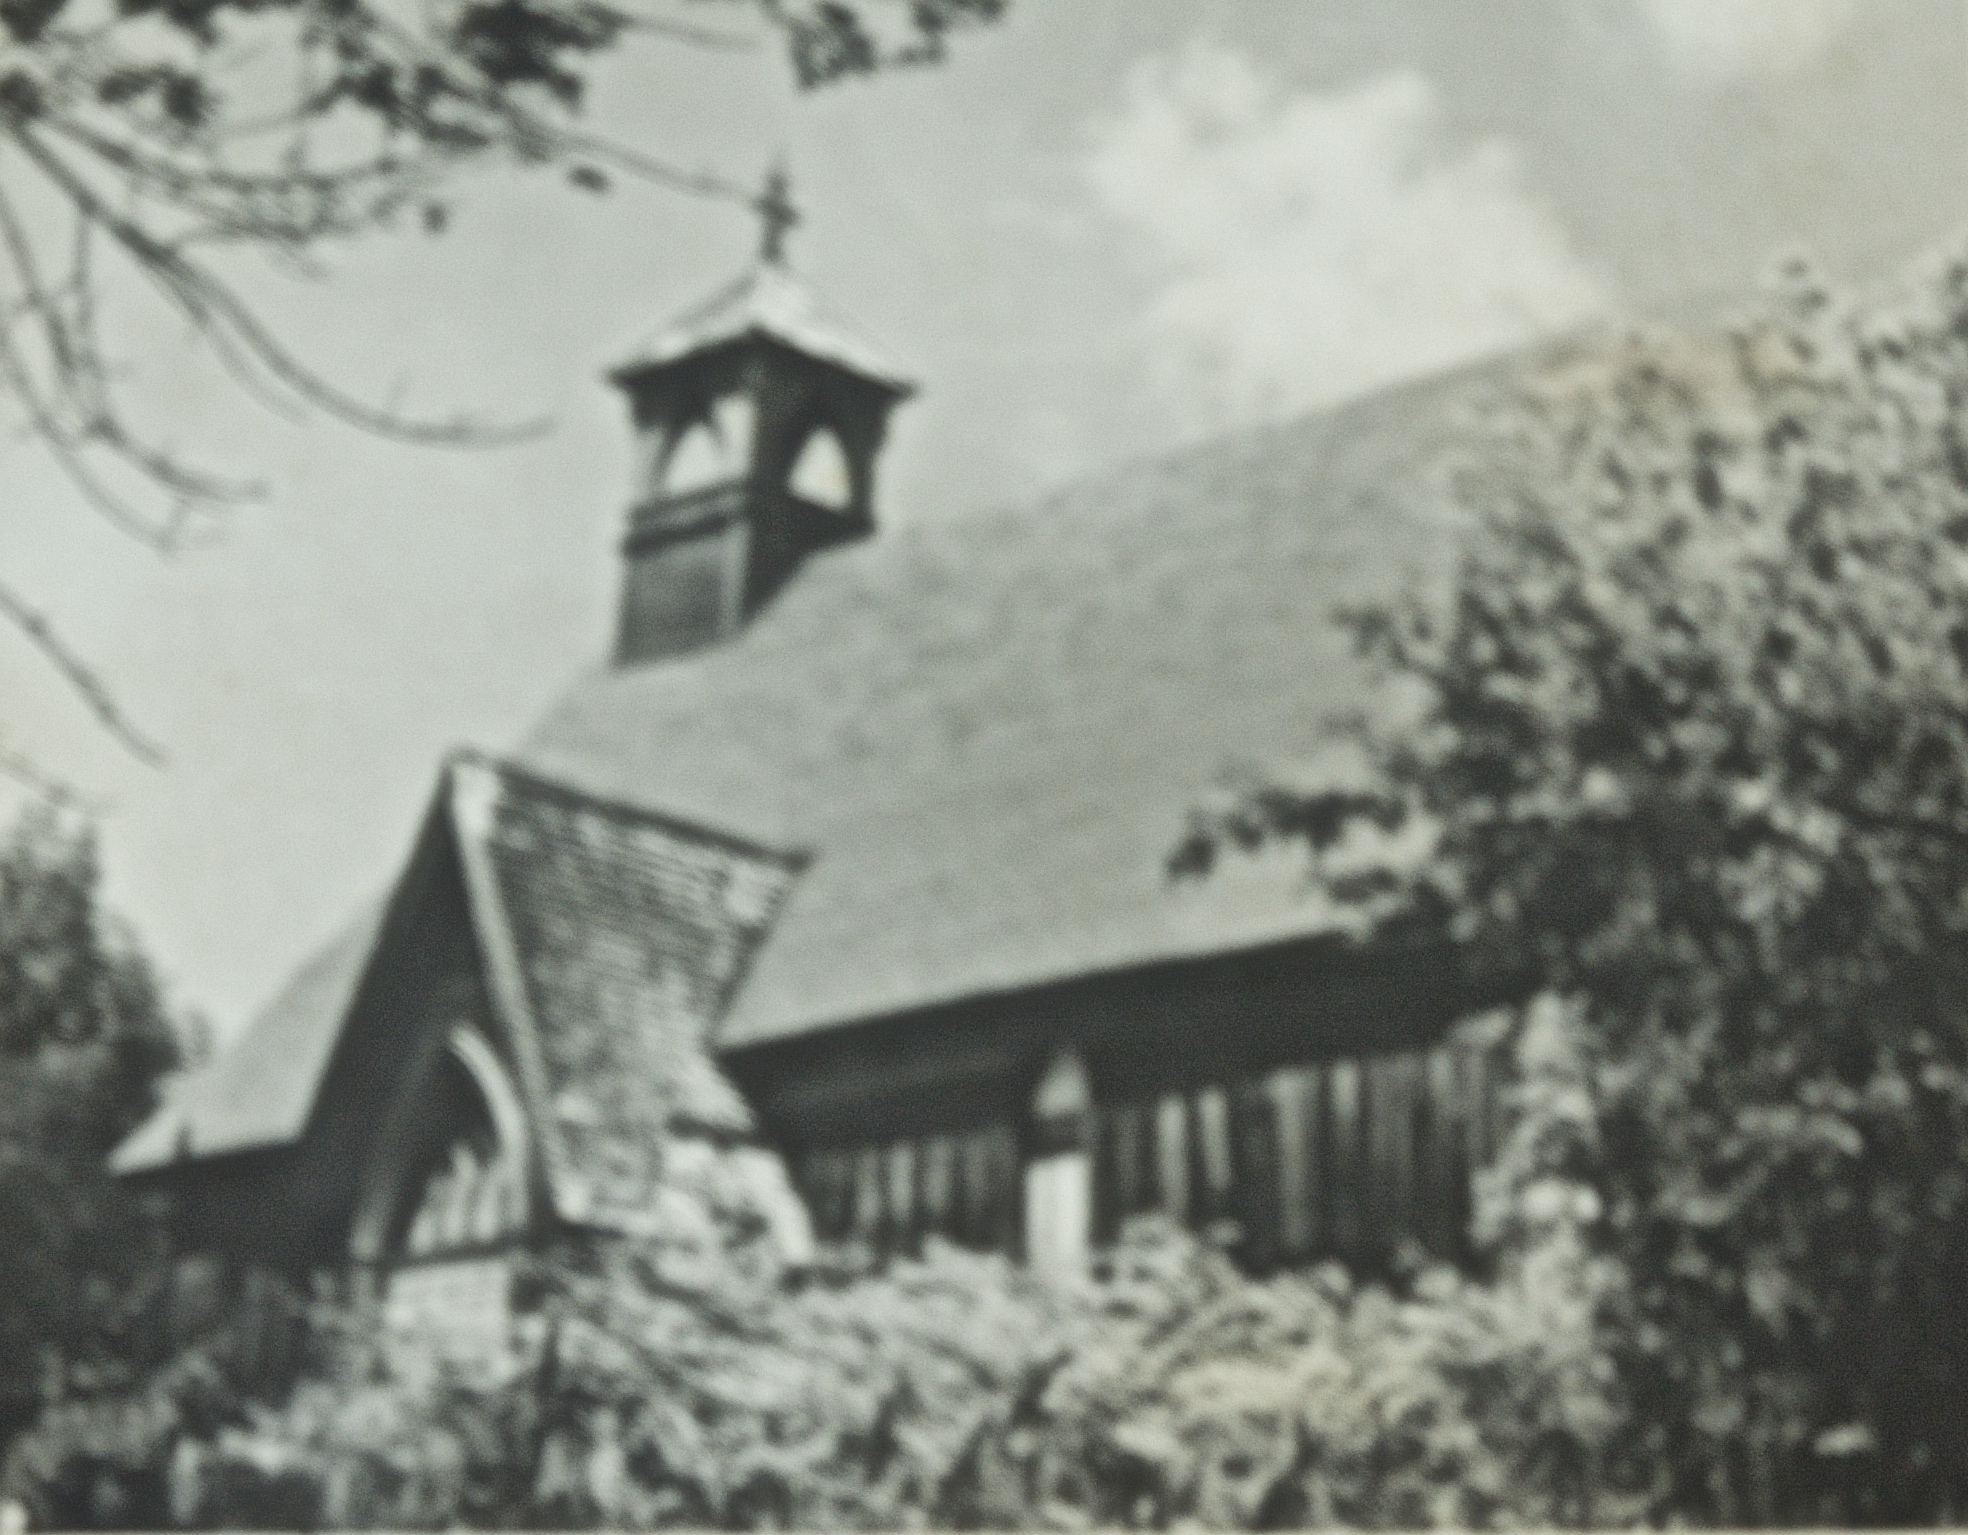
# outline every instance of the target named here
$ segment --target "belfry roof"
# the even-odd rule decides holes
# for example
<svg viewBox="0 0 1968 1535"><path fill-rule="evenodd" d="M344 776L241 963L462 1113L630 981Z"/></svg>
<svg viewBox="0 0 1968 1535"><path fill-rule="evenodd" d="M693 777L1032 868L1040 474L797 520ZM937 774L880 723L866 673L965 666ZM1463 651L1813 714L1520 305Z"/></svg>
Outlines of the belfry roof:
<svg viewBox="0 0 1968 1535"><path fill-rule="evenodd" d="M912 392L914 387L888 359L781 263L761 260L695 308L684 313L637 347L611 374L617 380L670 363L685 356L753 336L771 338L815 358L836 364L900 395Z"/></svg>

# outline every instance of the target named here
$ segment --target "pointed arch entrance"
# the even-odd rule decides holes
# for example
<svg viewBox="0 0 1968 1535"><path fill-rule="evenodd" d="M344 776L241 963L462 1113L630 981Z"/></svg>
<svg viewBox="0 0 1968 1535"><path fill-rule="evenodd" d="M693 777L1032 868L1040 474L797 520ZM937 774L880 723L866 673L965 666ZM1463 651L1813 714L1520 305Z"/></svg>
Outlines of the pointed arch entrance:
<svg viewBox="0 0 1968 1535"><path fill-rule="evenodd" d="M351 1233L351 1257L380 1278L400 1266L494 1251L524 1233L530 1222L529 1138L524 1108L503 1063L477 1030L463 1024L454 1027L394 1110L370 1168Z"/></svg>

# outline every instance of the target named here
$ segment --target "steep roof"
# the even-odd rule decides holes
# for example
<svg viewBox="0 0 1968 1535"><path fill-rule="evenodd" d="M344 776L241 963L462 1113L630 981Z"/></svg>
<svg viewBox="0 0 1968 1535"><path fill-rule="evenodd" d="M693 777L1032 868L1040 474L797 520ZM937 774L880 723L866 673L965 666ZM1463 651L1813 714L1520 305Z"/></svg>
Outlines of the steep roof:
<svg viewBox="0 0 1968 1535"><path fill-rule="evenodd" d="M734 1049L845 1022L1099 970L1256 944L1329 925L1293 880L1172 887L1164 867L1189 812L1234 764L1291 769L1336 752L1328 714L1361 703L1363 679L1333 611L1441 567L1452 537L1428 498L1401 495L1455 431L1456 405L1488 383L1500 365L1385 392L1315 417L1176 455L1014 512L954 519L919 512L908 527L815 559L768 610L728 643L678 659L590 675L552 708L521 754L533 770L589 791L672 813L811 857L725 1018L718 1043Z"/></svg>
<svg viewBox="0 0 1968 1535"><path fill-rule="evenodd" d="M844 319L833 311L805 284L778 263L761 261L701 304L677 318L639 346L611 374L616 380L754 335L774 339L821 360L833 362L901 395L915 387Z"/></svg>
<svg viewBox="0 0 1968 1535"><path fill-rule="evenodd" d="M378 901L312 957L252 1022L238 1047L227 1049L171 1084L159 1109L114 1151L109 1166L114 1173L147 1172L181 1159L211 1157L284 1145L296 1139L305 1127L321 1079L373 952L386 907Z"/></svg>
<svg viewBox="0 0 1968 1535"><path fill-rule="evenodd" d="M728 643L665 663L598 672L575 685L536 728L513 769L467 759L448 768L438 802L466 864L475 925L511 963L502 1007L535 1036L561 1012L548 938L619 917L623 889L653 909L665 903L665 862L640 841L645 828L690 842L728 838L753 861L788 869L791 894L747 901L748 965L717 1036L726 1050L968 996L1324 931L1333 920L1292 878L1171 884L1165 866L1189 813L1233 766L1292 770L1338 757L1331 717L1364 701L1363 678L1334 612L1444 568L1455 534L1437 500L1411 493L1456 434L1460 406L1488 390L1506 363L1384 392L1327 413L1176 454L1011 512L918 522L813 560L775 603ZM119 1173L291 1143L304 1133L335 1046L374 958L388 903L380 901L305 965L230 1049L182 1080L111 1160ZM580 847L612 849L591 875L514 858L512 807L539 833L538 810L556 803ZM533 1073L546 1100L561 1089L544 1058Z"/></svg>
<svg viewBox="0 0 1968 1535"><path fill-rule="evenodd" d="M510 1043L558 1209L574 1219L617 1218L640 1201L624 1196L623 1143L655 1156L657 1136L678 1121L725 1134L749 1131L749 1111L709 1061L702 1028L768 926L799 861L660 815L595 800L496 763L464 754L447 763L417 847L396 889L314 956L229 1048L173 1084L159 1110L114 1152L109 1166L118 1174L146 1173L232 1153L291 1145L308 1131L337 1045L363 1008L375 1008L370 972L428 958L418 933L395 909L431 900L434 885L414 878L421 857L443 858L463 886L465 916L499 1034ZM389 1027L408 1028L414 1019L391 1014Z"/></svg>

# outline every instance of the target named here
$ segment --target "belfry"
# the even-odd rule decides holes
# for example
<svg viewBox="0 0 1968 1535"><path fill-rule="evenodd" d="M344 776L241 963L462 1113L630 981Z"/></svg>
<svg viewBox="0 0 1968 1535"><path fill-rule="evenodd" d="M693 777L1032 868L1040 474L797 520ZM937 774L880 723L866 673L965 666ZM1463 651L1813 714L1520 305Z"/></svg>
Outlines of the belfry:
<svg viewBox="0 0 1968 1535"><path fill-rule="evenodd" d="M737 280L654 336L610 375L627 396L638 447L615 660L627 666L681 654L728 636L767 604L811 554L872 533L874 469L890 410L913 389L794 275L786 265L785 237L798 220L783 172L774 172L756 206L765 225L759 260Z"/></svg>

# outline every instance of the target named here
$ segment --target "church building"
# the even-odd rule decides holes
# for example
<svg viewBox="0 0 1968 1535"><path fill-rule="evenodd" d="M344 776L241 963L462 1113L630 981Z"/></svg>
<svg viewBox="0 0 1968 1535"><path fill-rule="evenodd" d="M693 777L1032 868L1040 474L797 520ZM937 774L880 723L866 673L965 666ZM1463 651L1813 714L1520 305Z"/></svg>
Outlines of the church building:
<svg viewBox="0 0 1968 1535"><path fill-rule="evenodd" d="M395 882L295 976L229 1050L184 1080L113 1158L121 1176L170 1191L183 1248L302 1275L334 1271L442 1305L500 1282L504 1254L570 1229L663 1230L665 1187L706 1148L745 1159L783 1204L788 1234L910 1252L930 1235L1072 1269L1137 1213L1159 1210L1214 1235L1254 1269L1335 1256L1373 1265L1408 1241L1453 1256L1466 1226L1470 1179L1498 1135L1494 1061L1456 1022L1471 1009L1441 953L1359 942L1284 860L1233 860L1204 879L1169 874L1190 816L1234 772L1311 772L1345 750L1334 722L1367 687L1333 612L1440 566L1452 533L1402 489L1445 443L1468 377L1412 385L1303 420L1186 450L1008 512L877 505L884 435L913 386L788 270L774 230L763 260L614 369L638 451L623 540L614 650L507 753L447 761Z"/></svg>

